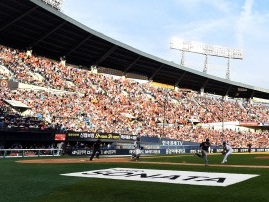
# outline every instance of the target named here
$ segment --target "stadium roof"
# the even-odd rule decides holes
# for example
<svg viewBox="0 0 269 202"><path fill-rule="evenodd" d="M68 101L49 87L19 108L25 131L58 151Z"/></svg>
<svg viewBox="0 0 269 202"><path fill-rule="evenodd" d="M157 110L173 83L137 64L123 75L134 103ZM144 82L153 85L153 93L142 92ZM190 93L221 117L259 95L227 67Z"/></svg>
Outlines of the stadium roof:
<svg viewBox="0 0 269 202"><path fill-rule="evenodd" d="M256 87L224 79L203 73L162 59L133 48L87 27L41 1L42 0L0 0L0 44L20 49L32 48L33 52L39 55L58 60L64 55L68 63L72 64L85 66L90 68L93 65L99 67L106 67L120 71L125 75L133 73L147 76L149 80L198 91L203 88L205 93L209 93L219 95L227 95L234 98L249 98L256 97L265 99L269 99L269 90Z"/></svg>

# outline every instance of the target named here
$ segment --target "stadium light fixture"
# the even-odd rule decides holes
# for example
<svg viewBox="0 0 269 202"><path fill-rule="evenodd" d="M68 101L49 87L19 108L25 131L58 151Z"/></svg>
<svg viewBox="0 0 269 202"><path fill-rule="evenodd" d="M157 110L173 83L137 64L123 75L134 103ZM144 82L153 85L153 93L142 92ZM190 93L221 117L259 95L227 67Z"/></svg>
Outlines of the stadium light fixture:
<svg viewBox="0 0 269 202"><path fill-rule="evenodd" d="M199 42L181 39L172 39L170 43L170 48L182 51L181 63L184 67L185 60L184 56L185 52L190 52L204 55L206 56L204 65L204 69L203 72L207 74L207 69L208 65L207 63L208 59L208 56L213 56L227 58L228 60L228 66L226 75L226 79L230 79L230 59L243 59L243 53L242 49L234 49L216 45L207 44Z"/></svg>
<svg viewBox="0 0 269 202"><path fill-rule="evenodd" d="M64 0L42 0L43 2L47 4L60 11Z"/></svg>
<svg viewBox="0 0 269 202"><path fill-rule="evenodd" d="M227 58L234 59L243 59L243 53L242 49L234 49L216 45L207 44L199 42L192 41L180 39L173 39L171 42L171 48L174 49L180 50L186 52L191 52L205 55L209 55L214 56Z"/></svg>

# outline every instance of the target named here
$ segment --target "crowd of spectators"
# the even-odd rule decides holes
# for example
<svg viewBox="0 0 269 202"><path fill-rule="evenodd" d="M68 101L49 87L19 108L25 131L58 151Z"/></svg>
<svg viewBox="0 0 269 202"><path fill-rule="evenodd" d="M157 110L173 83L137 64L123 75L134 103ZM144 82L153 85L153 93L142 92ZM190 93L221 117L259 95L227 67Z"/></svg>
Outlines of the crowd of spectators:
<svg viewBox="0 0 269 202"><path fill-rule="evenodd" d="M268 137L268 130L242 131L227 129L217 130L199 127L191 119L195 119L202 123L225 122L237 121L245 122L269 123L269 107L263 104L252 103L246 100L238 100L226 99L216 96L205 95L201 96L199 92L183 89L174 90L155 86L150 82L142 82L109 75L100 74L70 65L65 65L59 61L55 61L45 58L26 54L26 52L0 46L0 64L9 70L8 75L3 73L1 77L24 83L47 88L42 90L37 88L11 90L2 86L0 90L0 100L15 100L20 101L30 107L31 109L26 117L35 117L37 120L27 119L30 124L21 126L12 119L8 118L6 106L1 102L0 116L3 127L37 127L41 129L51 128L64 131L107 132L126 134L138 134L154 137L165 137L180 140L195 142L200 142L207 137L211 139L213 144L220 144L223 139L227 140L235 147L245 147L250 142L255 147L269 147ZM38 124L31 124L39 120Z"/></svg>

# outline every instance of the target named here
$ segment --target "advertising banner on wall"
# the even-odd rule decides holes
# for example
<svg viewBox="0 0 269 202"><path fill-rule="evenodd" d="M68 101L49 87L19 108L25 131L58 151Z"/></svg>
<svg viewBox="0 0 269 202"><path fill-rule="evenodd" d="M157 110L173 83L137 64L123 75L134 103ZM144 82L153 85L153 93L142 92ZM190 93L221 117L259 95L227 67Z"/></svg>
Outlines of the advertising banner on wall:
<svg viewBox="0 0 269 202"><path fill-rule="evenodd" d="M67 141L90 141L94 139L99 139L97 138L105 139L118 140L120 139L120 135L115 133L104 133L86 132L70 132L72 133L67 133Z"/></svg>
<svg viewBox="0 0 269 202"><path fill-rule="evenodd" d="M66 140L69 141L92 141L95 139L99 139L97 138L104 139L113 141L124 140L135 140L137 136L135 135L130 135L114 133L107 133L89 132L68 132L66 136Z"/></svg>

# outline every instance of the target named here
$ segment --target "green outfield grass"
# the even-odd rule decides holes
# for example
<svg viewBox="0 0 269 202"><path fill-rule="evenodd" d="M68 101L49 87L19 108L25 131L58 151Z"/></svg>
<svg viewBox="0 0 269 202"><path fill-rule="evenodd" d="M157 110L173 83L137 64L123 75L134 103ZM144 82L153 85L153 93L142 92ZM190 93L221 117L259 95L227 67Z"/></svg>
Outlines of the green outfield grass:
<svg viewBox="0 0 269 202"><path fill-rule="evenodd" d="M159 202L178 202L212 202L269 202L269 168L258 168L258 165L269 166L269 158L256 158L259 157L269 157L269 154L232 154L228 159L228 165L256 165L256 168L238 167L227 167L220 164L222 157L221 155L209 155L209 166L204 166L202 159L191 155L147 156L141 157L141 163L132 161L123 163L98 163L98 161L67 164L27 164L17 163L18 160L40 159L42 158L8 158L0 159L0 183L1 187L0 202L52 202L56 201L75 202L85 201L108 202L142 202L146 201ZM249 174L258 174L259 176L236 184L225 187L218 187L163 183L136 181L116 180L63 176L59 174L111 168L118 168L135 168L148 169L169 170L190 171L211 172ZM174 163L186 163L201 164L200 166L176 164ZM175 164L160 164L160 162L171 162ZM59 158L71 158L64 155L64 157L54 157L54 159Z"/></svg>

